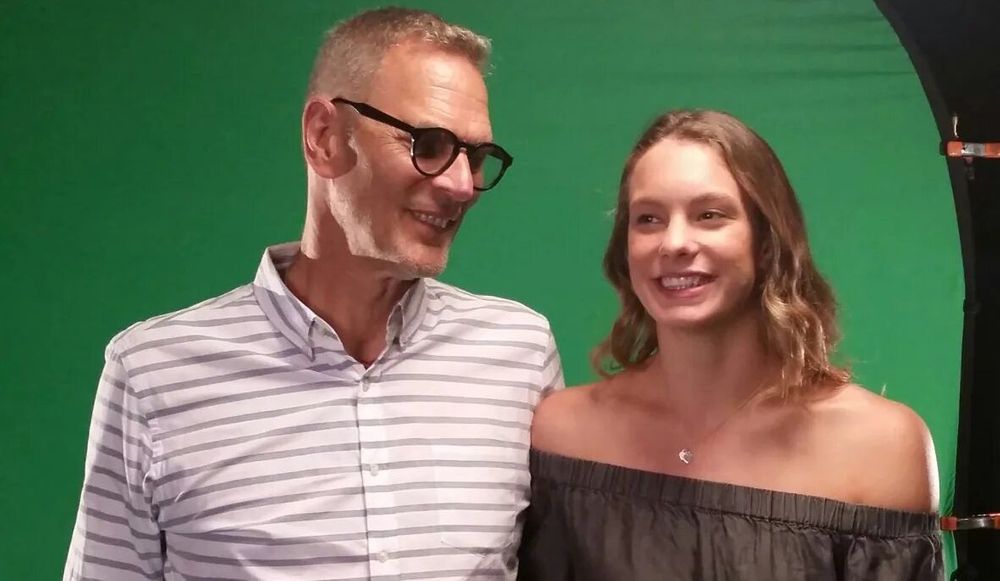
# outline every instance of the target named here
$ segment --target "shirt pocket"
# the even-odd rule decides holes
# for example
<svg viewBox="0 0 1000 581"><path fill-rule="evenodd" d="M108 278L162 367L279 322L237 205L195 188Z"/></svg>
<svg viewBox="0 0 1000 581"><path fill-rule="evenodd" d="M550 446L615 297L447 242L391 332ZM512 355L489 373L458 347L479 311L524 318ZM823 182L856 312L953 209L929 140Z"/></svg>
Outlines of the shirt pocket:
<svg viewBox="0 0 1000 581"><path fill-rule="evenodd" d="M440 444L433 447L435 480L439 506L436 513L441 545L458 551L486 558L506 567L515 555L521 527L521 515L528 505L529 483L527 446L507 441L504 446L478 445L489 438L469 438L463 443Z"/></svg>

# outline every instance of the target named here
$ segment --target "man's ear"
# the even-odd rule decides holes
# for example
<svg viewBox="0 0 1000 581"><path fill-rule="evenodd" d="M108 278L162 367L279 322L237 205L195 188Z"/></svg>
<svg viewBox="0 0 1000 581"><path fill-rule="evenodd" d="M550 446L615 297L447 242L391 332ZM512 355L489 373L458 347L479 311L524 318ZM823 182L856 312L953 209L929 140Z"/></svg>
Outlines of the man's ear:
<svg viewBox="0 0 1000 581"><path fill-rule="evenodd" d="M303 111L302 120L302 138L304 155L307 163L317 174L325 178L332 179L340 176L352 167L356 161L354 152L348 145L347 120L333 103L320 97L310 97Z"/></svg>

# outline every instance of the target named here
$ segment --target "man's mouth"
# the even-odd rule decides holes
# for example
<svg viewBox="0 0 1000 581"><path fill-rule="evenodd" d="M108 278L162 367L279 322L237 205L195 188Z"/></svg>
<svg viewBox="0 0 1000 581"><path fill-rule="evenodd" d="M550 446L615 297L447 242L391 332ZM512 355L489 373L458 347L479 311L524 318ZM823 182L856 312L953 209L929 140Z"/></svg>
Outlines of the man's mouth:
<svg viewBox="0 0 1000 581"><path fill-rule="evenodd" d="M450 219L438 215L416 211L410 212L420 221L441 230L445 230L450 226L455 223L456 219Z"/></svg>

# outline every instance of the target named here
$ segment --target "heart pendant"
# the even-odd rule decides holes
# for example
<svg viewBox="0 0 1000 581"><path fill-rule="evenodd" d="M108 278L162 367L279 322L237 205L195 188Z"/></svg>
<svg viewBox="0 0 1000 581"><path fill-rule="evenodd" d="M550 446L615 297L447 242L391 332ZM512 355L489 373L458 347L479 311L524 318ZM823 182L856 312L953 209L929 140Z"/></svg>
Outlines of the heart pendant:
<svg viewBox="0 0 1000 581"><path fill-rule="evenodd" d="M694 455L693 451L686 448L681 450L678 454L679 459L685 464L690 464L693 459Z"/></svg>

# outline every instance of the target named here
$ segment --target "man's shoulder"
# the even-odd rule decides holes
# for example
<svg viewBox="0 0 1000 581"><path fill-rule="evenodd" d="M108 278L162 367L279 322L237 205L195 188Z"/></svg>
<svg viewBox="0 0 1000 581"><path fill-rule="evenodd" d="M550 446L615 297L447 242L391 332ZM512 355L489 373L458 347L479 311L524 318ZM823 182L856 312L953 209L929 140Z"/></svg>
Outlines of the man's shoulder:
<svg viewBox="0 0 1000 581"><path fill-rule="evenodd" d="M455 313L460 313L478 318L491 319L497 317L510 322L515 318L521 318L541 324L548 328L548 321L545 316L520 302L512 299L483 294L477 294L449 284L433 279L425 279L428 298L430 302L429 309L437 311L447 311Z"/></svg>
<svg viewBox="0 0 1000 581"><path fill-rule="evenodd" d="M225 339L245 332L247 327L239 324L267 323L266 318L257 303L252 285L246 284L225 293L184 308L136 322L115 335L108 344L108 354L114 353L123 357L152 346L181 342L191 336Z"/></svg>

